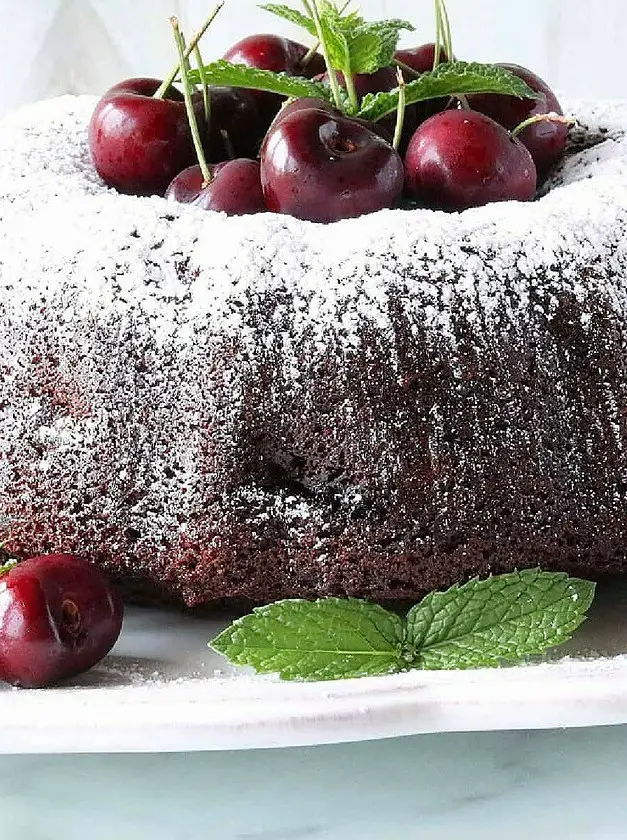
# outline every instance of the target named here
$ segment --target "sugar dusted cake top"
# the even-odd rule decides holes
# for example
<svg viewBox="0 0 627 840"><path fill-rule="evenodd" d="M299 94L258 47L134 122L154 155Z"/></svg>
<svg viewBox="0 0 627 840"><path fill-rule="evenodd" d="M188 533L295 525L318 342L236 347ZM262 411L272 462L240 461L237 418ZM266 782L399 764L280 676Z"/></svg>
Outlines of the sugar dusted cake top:
<svg viewBox="0 0 627 840"><path fill-rule="evenodd" d="M397 271L408 261L415 269L423 258L429 266L420 280L422 293L434 303L424 311L438 323L447 317L439 302L440 278L449 277L461 291L467 277L471 295L482 294L489 312L491 288L482 288L480 263L485 260L507 272L512 251L528 270L543 268L574 247L591 259L604 257L622 208L627 204L627 105L619 103L574 106L581 127L574 131L572 147L592 145L567 157L544 190L545 196L533 203L495 204L454 215L425 210L387 211L323 227L272 214L235 219L169 203L160 198L129 198L104 187L95 172L87 149L86 126L96 101L90 97L62 97L22 109L0 122L0 151L3 163L0 179L1 247L5 278L19 271L27 303L39 284L49 292L71 285L71 277L53 272L70 264L85 268L75 304L100 309L114 307L109 279L112 270L133 304L164 320L163 328L186 339L172 307L158 307L158 299L186 299L186 315L210 313L216 329L241 329L240 309L250 292L260 295L280 281L293 294L296 307L295 328L326 331L329 320L340 314L350 299L355 305L354 315L338 318L339 335L350 345L354 340L355 318L364 317L386 328L386 287L391 259ZM177 256L188 261L198 273L192 289L176 277ZM17 306L20 292L14 288L11 301ZM28 247L24 245L24 230L29 230Z"/></svg>

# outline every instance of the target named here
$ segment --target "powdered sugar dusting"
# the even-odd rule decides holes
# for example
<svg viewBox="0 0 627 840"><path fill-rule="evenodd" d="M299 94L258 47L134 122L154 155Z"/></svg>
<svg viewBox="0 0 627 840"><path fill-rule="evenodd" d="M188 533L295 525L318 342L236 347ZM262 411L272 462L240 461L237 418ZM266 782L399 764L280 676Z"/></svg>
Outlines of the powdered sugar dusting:
<svg viewBox="0 0 627 840"><path fill-rule="evenodd" d="M396 584L372 583L373 591L413 592L436 557L456 551L470 573L520 559L520 531L567 539L533 494L559 492L562 519L566 504L584 558L605 515L614 523L616 542L624 526L612 511L624 492L627 379L623 376L627 303L627 105L572 105L583 126L544 196L533 204L504 203L450 215L423 210L389 211L324 227L270 214L235 219L151 199L120 196L100 183L89 160L85 131L95 99L66 97L27 108L0 123L0 290L4 305L0 337L0 505L11 519L17 544L85 546L112 569L138 568L190 602L257 592L259 578L227 571L244 542L272 555L287 591L363 588L362 569L338 572L331 559L340 551L362 556L366 545L415 561L395 570ZM576 395L574 360L585 354L590 382ZM498 547L469 549L488 532ZM509 516L506 542L497 528ZM41 509L43 497L53 501L50 515ZM520 509L512 510L511 498L523 499ZM516 474L521 457L527 472Z"/></svg>

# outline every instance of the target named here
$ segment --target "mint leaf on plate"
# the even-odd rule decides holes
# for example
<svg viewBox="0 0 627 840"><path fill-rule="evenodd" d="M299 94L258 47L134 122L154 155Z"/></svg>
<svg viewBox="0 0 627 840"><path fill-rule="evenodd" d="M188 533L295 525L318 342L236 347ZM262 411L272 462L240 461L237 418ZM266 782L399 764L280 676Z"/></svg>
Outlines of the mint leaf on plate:
<svg viewBox="0 0 627 840"><path fill-rule="evenodd" d="M567 641L582 623L594 597L595 587L593 583L557 573L549 573L534 569L469 582L440 593L432 593L410 610L407 619L407 643L414 652L413 666L425 669L462 669L497 665L504 661L520 660Z"/></svg>
<svg viewBox="0 0 627 840"><path fill-rule="evenodd" d="M313 97L330 100L330 91L327 85L304 78L291 76L285 73L277 73L267 70L262 70L244 65L236 65L224 60L220 60L204 66L205 82L210 85L239 87L276 93L286 97ZM188 76L191 82L201 84L200 72L196 69L189 72Z"/></svg>
<svg viewBox="0 0 627 840"><path fill-rule="evenodd" d="M404 620L375 604L353 599L324 598L316 601L286 600L255 609L253 613L236 621L212 642L211 646L235 664L252 666L258 673L279 673L285 680L326 680L392 673L402 669L402 651L404 635Z"/></svg>
<svg viewBox="0 0 627 840"><path fill-rule="evenodd" d="M406 105L435 98L482 93L492 93L516 96L520 98L535 98L537 94L522 80L502 67L475 63L456 62L443 64L431 72L422 74L419 78L407 83L405 87ZM398 88L388 92L369 94L363 99L359 115L363 119L377 121L397 110L399 98Z"/></svg>
<svg viewBox="0 0 627 840"><path fill-rule="evenodd" d="M427 596L403 618L375 604L355 599L325 598L314 601L286 600L255 609L253 613L236 621L209 645L235 664L251 666L259 673L277 672L286 680L328 680L395 673L411 669L437 670L491 667L539 654L568 640L585 619L595 593L595 584L562 574L532 569L475 580Z"/></svg>

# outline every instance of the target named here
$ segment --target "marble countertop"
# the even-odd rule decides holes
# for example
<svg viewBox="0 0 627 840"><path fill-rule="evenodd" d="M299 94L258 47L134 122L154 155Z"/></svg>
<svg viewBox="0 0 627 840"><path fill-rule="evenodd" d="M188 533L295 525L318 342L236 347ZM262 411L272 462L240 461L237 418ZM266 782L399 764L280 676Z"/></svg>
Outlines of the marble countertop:
<svg viewBox="0 0 627 840"><path fill-rule="evenodd" d="M1 837L13 840L111 840L112 836L137 840L330 840L454 840L530 840L621 840L626 836L624 796L627 789L627 726L577 730L427 735L385 741L270 751L146 755L0 756L0 791Z"/></svg>

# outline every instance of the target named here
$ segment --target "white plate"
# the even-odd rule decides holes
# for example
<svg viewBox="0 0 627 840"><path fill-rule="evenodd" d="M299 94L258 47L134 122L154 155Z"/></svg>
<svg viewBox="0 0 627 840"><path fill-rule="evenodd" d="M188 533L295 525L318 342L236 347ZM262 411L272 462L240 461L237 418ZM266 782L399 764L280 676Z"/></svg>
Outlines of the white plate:
<svg viewBox="0 0 627 840"><path fill-rule="evenodd" d="M591 726L627 723L627 584L602 587L590 619L574 641L543 663L502 669L459 672L415 672L393 676L322 683L284 683L275 679L234 672L220 657L208 650L205 643L230 621L200 619L160 610L129 609L123 634L111 657L71 686L36 692L0 688L0 753L155 752L242 749L307 745L374 739L422 733Z"/></svg>

